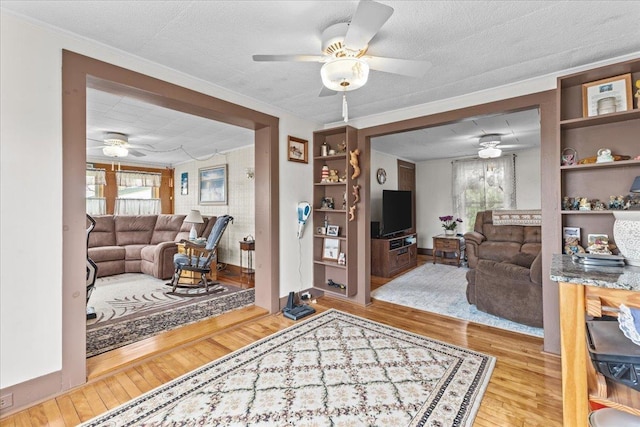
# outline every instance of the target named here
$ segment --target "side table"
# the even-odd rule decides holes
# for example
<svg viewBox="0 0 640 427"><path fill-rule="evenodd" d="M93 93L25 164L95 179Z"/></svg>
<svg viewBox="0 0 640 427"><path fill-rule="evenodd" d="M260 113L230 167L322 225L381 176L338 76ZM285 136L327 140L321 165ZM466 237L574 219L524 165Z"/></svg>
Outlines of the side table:
<svg viewBox="0 0 640 427"><path fill-rule="evenodd" d="M246 274L248 286L252 284L255 271L253 268L253 254L255 250L255 240L239 241L240 245L240 261L241 281ZM247 267L243 269L243 252L247 252Z"/></svg>
<svg viewBox="0 0 640 427"><path fill-rule="evenodd" d="M433 237L433 264L438 263L454 265L460 267L461 263L464 259L464 252L466 248L464 237L454 235L452 236L441 234ZM446 253L453 253L456 258L447 258Z"/></svg>

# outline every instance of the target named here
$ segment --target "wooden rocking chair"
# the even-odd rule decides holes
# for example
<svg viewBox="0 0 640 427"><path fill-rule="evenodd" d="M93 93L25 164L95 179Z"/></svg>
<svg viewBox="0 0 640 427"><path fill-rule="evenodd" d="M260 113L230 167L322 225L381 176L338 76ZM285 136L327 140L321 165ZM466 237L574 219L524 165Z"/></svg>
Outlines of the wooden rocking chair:
<svg viewBox="0 0 640 427"><path fill-rule="evenodd" d="M174 260L175 272L170 283L173 287L173 293L179 286L196 287L204 287L208 293L209 287L213 285L221 291L225 289L216 282L210 282L206 276L211 270L211 261L216 258L218 244L229 222L233 222L233 216L225 215L217 218L216 222L213 227L205 244L200 244L187 240L182 239L180 243L184 244L185 250L184 254L179 253L174 255ZM200 274L201 278L199 282L194 284L184 284L179 282L182 271L189 271Z"/></svg>

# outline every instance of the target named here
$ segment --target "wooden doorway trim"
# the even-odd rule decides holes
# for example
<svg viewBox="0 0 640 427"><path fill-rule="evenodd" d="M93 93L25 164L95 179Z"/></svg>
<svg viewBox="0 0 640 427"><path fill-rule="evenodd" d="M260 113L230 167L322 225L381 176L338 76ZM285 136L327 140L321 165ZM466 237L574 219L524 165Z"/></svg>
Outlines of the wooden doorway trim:
<svg viewBox="0 0 640 427"><path fill-rule="evenodd" d="M72 52L63 49L62 56L62 147L63 151L62 170L63 189L62 290L62 383L60 392L86 382L86 340L85 299L86 289L85 266L86 258L85 199L86 125L86 86L124 90L157 105L254 130L255 142L256 208L260 213L255 220L256 246L255 260L256 276L256 305L272 312L279 310L279 182L278 157L279 119L275 117L164 81Z"/></svg>
<svg viewBox="0 0 640 427"><path fill-rule="evenodd" d="M486 115L506 113L538 108L540 113L541 159L541 165L556 165L559 161L558 119L556 97L556 90L550 90L458 109L365 128L358 130L358 145L361 149L361 164L370 165L371 138L386 135L448 124ZM543 271L549 271L552 254L561 250L561 220L558 211L560 169L556 167L545 170L541 177L541 191L544 196L541 201L542 212L545 219L542 226L542 257ZM557 284L544 276L543 281L544 350L551 353L560 353L559 308ZM358 240L364 241L363 250L358 250L358 302L365 305L370 303L370 211L366 210L358 227ZM361 185L360 195L365 200L369 200L371 181L366 173Z"/></svg>

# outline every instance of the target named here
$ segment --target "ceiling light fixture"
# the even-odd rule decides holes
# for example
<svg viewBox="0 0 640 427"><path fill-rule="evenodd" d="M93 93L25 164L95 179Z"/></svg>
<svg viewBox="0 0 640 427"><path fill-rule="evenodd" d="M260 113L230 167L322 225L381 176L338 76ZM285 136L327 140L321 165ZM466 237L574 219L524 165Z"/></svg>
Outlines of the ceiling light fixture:
<svg viewBox="0 0 640 427"><path fill-rule="evenodd" d="M368 63L361 59L352 57L340 57L331 60L323 65L321 69L321 78L324 85L329 89L339 92L355 90L365 85L368 79L369 71L369 67Z"/></svg>
<svg viewBox="0 0 640 427"><path fill-rule="evenodd" d="M128 154L128 149L122 146L118 145L111 145L107 146L105 146L102 150L104 155L110 157L126 157Z"/></svg>
<svg viewBox="0 0 640 427"><path fill-rule="evenodd" d="M126 157L129 153L128 149L124 145L128 144L128 139L127 135L121 133L113 132L107 132L104 137L104 141L106 145L102 150L104 155L110 157Z"/></svg>
<svg viewBox="0 0 640 427"><path fill-rule="evenodd" d="M502 153L502 149L495 147L501 143L501 136L493 134L494 135L486 135L480 138L479 143L483 148L480 149L478 153L479 157L484 159L489 158L495 158L500 157Z"/></svg>

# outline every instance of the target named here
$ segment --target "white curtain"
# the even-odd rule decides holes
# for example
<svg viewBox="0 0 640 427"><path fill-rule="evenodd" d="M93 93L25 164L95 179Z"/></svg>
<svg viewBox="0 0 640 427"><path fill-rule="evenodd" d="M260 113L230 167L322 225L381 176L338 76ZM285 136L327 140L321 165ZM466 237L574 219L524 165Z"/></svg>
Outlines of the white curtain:
<svg viewBox="0 0 640 427"><path fill-rule="evenodd" d="M104 169L86 169L86 182L88 186L99 185L106 185L106 174Z"/></svg>
<svg viewBox="0 0 640 427"><path fill-rule="evenodd" d="M161 204L160 199L130 199L116 198L114 213L118 215L136 215L161 214Z"/></svg>
<svg viewBox="0 0 640 427"><path fill-rule="evenodd" d="M93 215L102 215L106 214L106 198L88 197L86 200L86 213Z"/></svg>
<svg viewBox="0 0 640 427"><path fill-rule="evenodd" d="M134 172L124 171L120 171L116 173L116 182L118 186L123 187L161 187L161 173Z"/></svg>
<svg viewBox="0 0 640 427"><path fill-rule="evenodd" d="M462 228L466 231L472 230L477 212L485 210L506 209L516 209L515 162L515 155L508 155L493 159L477 159L456 161L452 162L453 168L453 198L454 214L463 219Z"/></svg>

